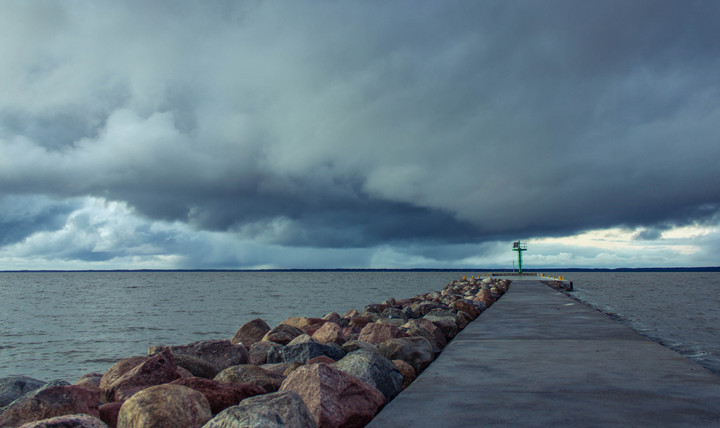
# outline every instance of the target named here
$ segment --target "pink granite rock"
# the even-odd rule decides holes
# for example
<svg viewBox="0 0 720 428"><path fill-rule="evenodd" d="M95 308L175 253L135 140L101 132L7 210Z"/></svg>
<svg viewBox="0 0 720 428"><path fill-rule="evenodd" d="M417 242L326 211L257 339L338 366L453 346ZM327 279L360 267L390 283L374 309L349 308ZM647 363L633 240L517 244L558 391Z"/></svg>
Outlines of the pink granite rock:
<svg viewBox="0 0 720 428"><path fill-rule="evenodd" d="M202 393L190 388L180 385L164 384L150 387L138 392L125 402L120 409L118 420L118 428L152 427L157 428L201 428L212 416L210 406L207 399Z"/></svg>
<svg viewBox="0 0 720 428"><path fill-rule="evenodd" d="M300 367L288 376L281 386L280 391L294 391L301 397L320 428L355 427L361 427L368 423L385 403L385 398L380 391L355 377L345 373L327 364L312 364L314 365Z"/></svg>
<svg viewBox="0 0 720 428"><path fill-rule="evenodd" d="M107 428L107 425L101 420L93 416L85 414L74 414L70 415L65 415L28 423L21 426L20 428Z"/></svg>
<svg viewBox="0 0 720 428"><path fill-rule="evenodd" d="M108 427L113 428L117 428L118 417L120 409L123 403L121 402L113 402L111 403L104 404L99 407L100 418Z"/></svg>
<svg viewBox="0 0 720 428"><path fill-rule="evenodd" d="M253 396L266 393L265 389L257 385L232 383L223 383L213 380L194 377L194 378L179 379L172 382L171 384L186 386L204 394L208 401L213 414L219 413L226 408L237 404L244 399Z"/></svg>
<svg viewBox="0 0 720 428"><path fill-rule="evenodd" d="M242 343L248 350L255 343L261 341L264 336L271 330L270 326L263 320L259 318L250 321L240 327L231 341L234 344L238 344Z"/></svg>
<svg viewBox="0 0 720 428"><path fill-rule="evenodd" d="M7 406L0 415L0 427L15 427L26 423L54 417L72 414L87 414L99 418L99 393L95 390L85 388L81 386L71 385L64 386L46 386L32 392L16 400Z"/></svg>
<svg viewBox="0 0 720 428"><path fill-rule="evenodd" d="M468 314L473 320L481 314L474 305L464 300L457 300L451 304L450 307L459 311L462 311Z"/></svg>
<svg viewBox="0 0 720 428"><path fill-rule="evenodd" d="M286 324L281 324L271 330L263 337L262 341L269 341L281 344L286 345L296 337L304 333L302 329Z"/></svg>
<svg viewBox="0 0 720 428"><path fill-rule="evenodd" d="M336 323L334 322L327 322L315 332L312 337L314 339L320 343L324 344L329 343L335 343L341 345L346 342L345 329Z"/></svg>
<svg viewBox="0 0 720 428"><path fill-rule="evenodd" d="M361 331L358 340L376 344L384 342L390 339L407 336L407 334L397 327L389 324L371 323L365 326Z"/></svg>
<svg viewBox="0 0 720 428"><path fill-rule="evenodd" d="M125 358L120 360L111 366L103 375L100 381L99 386L101 390L106 391L109 389L110 385L117 381L124 374L146 361L150 359L150 357L144 356L135 356L133 357ZM106 397L100 396L104 399Z"/></svg>
<svg viewBox="0 0 720 428"><path fill-rule="evenodd" d="M169 350L163 350L163 351L127 372L114 381L106 390L106 396L109 401L123 401L136 392L151 386L170 382L181 377L177 370L177 367Z"/></svg>

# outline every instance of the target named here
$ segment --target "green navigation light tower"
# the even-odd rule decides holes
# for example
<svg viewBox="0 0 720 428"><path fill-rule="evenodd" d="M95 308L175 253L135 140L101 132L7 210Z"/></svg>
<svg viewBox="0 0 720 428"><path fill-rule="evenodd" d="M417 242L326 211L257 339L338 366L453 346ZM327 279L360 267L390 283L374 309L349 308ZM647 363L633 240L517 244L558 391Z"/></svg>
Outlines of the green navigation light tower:
<svg viewBox="0 0 720 428"><path fill-rule="evenodd" d="M512 250L517 252L518 254L518 258L519 274L522 274L522 253L523 251L527 251L527 244L525 243L521 243L521 241L517 241L513 243L513 247Z"/></svg>

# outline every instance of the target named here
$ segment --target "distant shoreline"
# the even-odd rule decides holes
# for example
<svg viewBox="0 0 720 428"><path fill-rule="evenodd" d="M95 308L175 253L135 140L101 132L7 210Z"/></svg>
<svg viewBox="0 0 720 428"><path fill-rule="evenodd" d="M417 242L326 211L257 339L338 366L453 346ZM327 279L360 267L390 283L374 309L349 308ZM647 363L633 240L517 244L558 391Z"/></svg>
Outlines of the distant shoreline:
<svg viewBox="0 0 720 428"><path fill-rule="evenodd" d="M96 272L100 273L127 272L186 272L190 273L195 272L295 272L513 272L513 269L481 268L448 269L422 268L405 269L397 268L350 268L316 269L312 268L304 269L293 269L110 269L64 270L60 269L34 270L0 270L0 273L88 273ZM653 268L558 268L552 267L537 269L526 269L527 272L720 272L720 266L715 267L675 267Z"/></svg>

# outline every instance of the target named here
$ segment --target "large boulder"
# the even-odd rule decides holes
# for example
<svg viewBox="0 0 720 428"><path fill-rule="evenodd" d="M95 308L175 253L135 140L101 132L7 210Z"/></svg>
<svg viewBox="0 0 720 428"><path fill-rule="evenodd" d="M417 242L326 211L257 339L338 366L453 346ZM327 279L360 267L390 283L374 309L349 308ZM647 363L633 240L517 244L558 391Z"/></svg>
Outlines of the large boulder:
<svg viewBox="0 0 720 428"><path fill-rule="evenodd" d="M441 309L434 309L423 317L424 318L434 323L443 333L447 341L449 341L456 336L459 330L457 314L453 313L452 311Z"/></svg>
<svg viewBox="0 0 720 428"><path fill-rule="evenodd" d="M150 357L144 356L135 356L122 359L113 364L102 376L99 385L100 389L106 391L110 388L110 386L126 373L134 368L150 359Z"/></svg>
<svg viewBox="0 0 720 428"><path fill-rule="evenodd" d="M359 349L364 349L373 352L377 352L377 345L371 343L358 340L351 340L342 345L342 349L347 353L355 351Z"/></svg>
<svg viewBox="0 0 720 428"><path fill-rule="evenodd" d="M100 394L104 395L104 392L100 389L99 385L103 376L103 373L87 373L81 376L74 384L75 385L84 387L88 389L96 390Z"/></svg>
<svg viewBox="0 0 720 428"><path fill-rule="evenodd" d="M39 420L71 414L87 414L99 418L99 395L97 391L74 385L65 385L57 386L49 384L25 395L9 404L0 415L0 427L12 427Z"/></svg>
<svg viewBox="0 0 720 428"><path fill-rule="evenodd" d="M334 322L327 322L315 332L312 337L314 339L318 342L323 344L328 343L334 343L341 345L345 343L347 339L345 334L346 330L338 324Z"/></svg>
<svg viewBox="0 0 720 428"><path fill-rule="evenodd" d="M255 343L261 341L264 336L271 330L270 326L263 320L259 318L250 321L243 325L236 333L231 341L234 344L242 344L248 349Z"/></svg>
<svg viewBox="0 0 720 428"><path fill-rule="evenodd" d="M184 345L172 346L153 346L149 348L148 355L155 355L163 350L170 350L173 356L180 355L188 356L197 359L207 361L219 372L230 366L247 363L249 357L247 349L243 344L234 344L227 340L203 340Z"/></svg>
<svg viewBox="0 0 720 428"><path fill-rule="evenodd" d="M314 342L308 342L295 345L290 345L283 348L279 348L272 350L268 353L268 363L293 362L297 362L306 363L311 359L319 356L324 355L336 361L342 358L346 354L340 347Z"/></svg>
<svg viewBox="0 0 720 428"><path fill-rule="evenodd" d="M451 304L450 307L458 311L462 311L468 314L473 320L479 316L480 312L474 304L469 301L465 300L457 300Z"/></svg>
<svg viewBox="0 0 720 428"><path fill-rule="evenodd" d="M186 386L202 393L208 401L213 414L219 413L226 408L237 404L241 401L249 397L266 393L265 389L259 386L251 384L223 383L214 380L199 378L186 378L173 381L171 384Z"/></svg>
<svg viewBox="0 0 720 428"><path fill-rule="evenodd" d="M434 357L433 347L431 343L423 337L409 337L392 339L382 343L378 347L378 353L390 360L395 360L397 359L405 361L412 366L416 373L420 373L423 370L433 361Z"/></svg>
<svg viewBox="0 0 720 428"><path fill-rule="evenodd" d="M19 428L108 428L108 426L101 420L93 416L85 414L73 414L54 417L24 424Z"/></svg>
<svg viewBox="0 0 720 428"><path fill-rule="evenodd" d="M314 364L307 366L300 367L288 376L281 386L280 391L294 391L299 395L308 407L318 426L322 428L353 427L361 427L368 423L377 413L386 401L384 396L380 391L359 379L327 364Z"/></svg>
<svg viewBox="0 0 720 428"><path fill-rule="evenodd" d="M269 331L262 339L264 341L268 341L286 345L296 337L304 333L304 331L299 328L286 324L281 324Z"/></svg>
<svg viewBox="0 0 720 428"><path fill-rule="evenodd" d="M253 344L249 351L249 364L259 365L267 363L268 354L272 349L277 348L281 348L285 345L269 341L261 341Z"/></svg>
<svg viewBox="0 0 720 428"><path fill-rule="evenodd" d="M202 427L212 416L210 406L205 396L196 390L180 385L164 384L147 388L135 394L122 405L118 418L118 428L153 427L153 428Z"/></svg>
<svg viewBox="0 0 720 428"><path fill-rule="evenodd" d="M284 377L263 368L253 365L246 364L230 367L224 370L216 376L215 380L222 383L251 384L259 386L263 388L268 392L274 392L278 390L284 379Z"/></svg>
<svg viewBox="0 0 720 428"><path fill-rule="evenodd" d="M0 378L0 408L6 406L15 400L31 392L40 388L46 384L46 382L26 376L10 376L8 377Z"/></svg>
<svg viewBox="0 0 720 428"><path fill-rule="evenodd" d="M407 336L401 329L393 325L377 323L371 323L363 327L357 340L378 344L390 339Z"/></svg>
<svg viewBox="0 0 720 428"><path fill-rule="evenodd" d="M421 329L428 333L431 338L431 343L435 345L439 349L443 349L447 344L447 340L442 330L435 324L432 321L422 318L410 320L401 327L407 330L409 336L415 336L412 332L415 329ZM423 334L419 334L422 336L427 337Z"/></svg>
<svg viewBox="0 0 720 428"><path fill-rule="evenodd" d="M378 353L365 350L358 350L349 354L334 364L334 367L342 371L358 378L371 385L383 393L387 401L391 400L401 391L404 378L392 362Z"/></svg>
<svg viewBox="0 0 720 428"><path fill-rule="evenodd" d="M124 401L138 391L154 385L158 385L171 382L181 377L177 370L177 366L169 350L164 350L128 371L114 381L106 390L106 396L109 402L116 401Z"/></svg>
<svg viewBox="0 0 720 428"><path fill-rule="evenodd" d="M111 428L116 428L120 409L123 403L121 402L113 402L104 404L99 407L100 419Z"/></svg>
<svg viewBox="0 0 720 428"><path fill-rule="evenodd" d="M213 364L207 361L190 355L178 353L173 353L173 358L178 366L178 369L185 369L194 377L199 377L209 379L214 378L218 372L218 368Z"/></svg>
<svg viewBox="0 0 720 428"><path fill-rule="evenodd" d="M299 395L292 391L283 391L252 397L244 400L238 405L227 408L203 426L203 428L316 428L317 424L309 410Z"/></svg>

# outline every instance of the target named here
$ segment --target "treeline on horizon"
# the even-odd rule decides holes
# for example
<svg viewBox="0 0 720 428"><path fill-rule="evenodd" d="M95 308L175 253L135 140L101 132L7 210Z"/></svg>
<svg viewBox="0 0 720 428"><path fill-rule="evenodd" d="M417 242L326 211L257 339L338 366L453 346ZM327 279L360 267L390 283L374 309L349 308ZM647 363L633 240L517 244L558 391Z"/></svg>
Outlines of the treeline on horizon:
<svg viewBox="0 0 720 428"><path fill-rule="evenodd" d="M80 270L4 270L0 272L120 272L484 272L516 272L512 269L493 269L471 268L462 269L454 268L450 269L434 268L413 268L409 269L393 268L334 268L330 269L312 268L290 268L288 269L136 269ZM524 269L525 273L566 272L720 272L720 266L714 267L678 267L646 268L554 268Z"/></svg>

